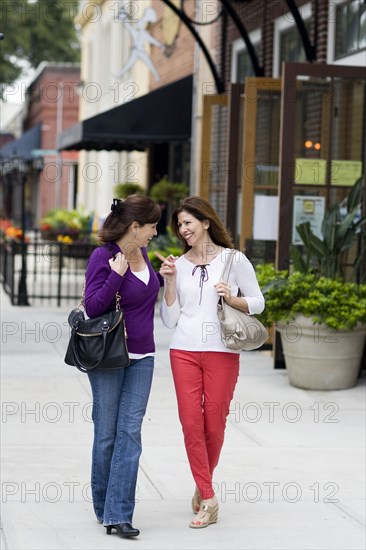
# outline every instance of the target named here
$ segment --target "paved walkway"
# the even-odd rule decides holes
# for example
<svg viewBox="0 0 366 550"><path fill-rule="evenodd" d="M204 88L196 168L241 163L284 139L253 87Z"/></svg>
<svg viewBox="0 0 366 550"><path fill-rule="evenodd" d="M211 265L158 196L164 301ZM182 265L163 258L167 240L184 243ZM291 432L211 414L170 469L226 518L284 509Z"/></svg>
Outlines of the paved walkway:
<svg viewBox="0 0 366 550"><path fill-rule="evenodd" d="M240 375L228 422L225 443L215 480L220 505L219 522L202 530L189 530L190 500L194 486L185 453L168 359L169 332L156 315L156 368L150 401L143 428L143 444L134 523L142 532L137 540L121 539L115 535L106 537L104 528L96 521L92 508L89 483L92 438L91 397L87 377L63 362L68 337L67 316L70 308L55 309L11 306L7 297L2 294L2 354L1 358L2 418L2 548L11 550L66 549L183 549L318 550L322 549L353 550L365 548L364 492L365 484L365 379L360 380L356 388L335 392L304 391L289 386L286 371L273 369L270 351L242 353Z"/></svg>

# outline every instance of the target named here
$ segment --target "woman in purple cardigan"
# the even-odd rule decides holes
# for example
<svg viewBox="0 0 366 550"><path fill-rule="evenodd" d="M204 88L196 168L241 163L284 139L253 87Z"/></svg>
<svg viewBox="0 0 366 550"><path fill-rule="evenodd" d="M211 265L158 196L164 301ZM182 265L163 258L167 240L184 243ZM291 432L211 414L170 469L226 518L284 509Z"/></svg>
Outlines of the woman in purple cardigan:
<svg viewBox="0 0 366 550"><path fill-rule="evenodd" d="M148 197L132 195L123 201L114 198L111 211L100 232L100 239L104 245L95 249L89 260L86 273L85 307L88 317L96 317L115 308L117 291L121 297L120 302L125 318L130 365L126 368L96 371L88 373L93 395L94 440L92 458L92 492L94 509L98 520L106 527L108 535L114 528L122 537L134 537L139 535L139 530L132 527L138 466L141 452L141 427L147 404L153 375L155 345L153 336L154 322L154 309L159 289L164 284L161 276L154 271L148 259L146 248L150 240L158 234L156 228L161 215L160 207Z"/></svg>

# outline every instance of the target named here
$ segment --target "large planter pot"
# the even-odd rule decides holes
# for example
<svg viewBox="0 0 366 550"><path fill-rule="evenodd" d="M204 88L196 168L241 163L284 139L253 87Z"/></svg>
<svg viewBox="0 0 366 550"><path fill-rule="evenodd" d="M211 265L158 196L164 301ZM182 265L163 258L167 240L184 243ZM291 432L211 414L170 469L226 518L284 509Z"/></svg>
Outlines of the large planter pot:
<svg viewBox="0 0 366 550"><path fill-rule="evenodd" d="M288 324L278 324L276 328L280 331L284 356L290 384L296 387L311 390L337 390L351 388L357 384L362 355L365 342L366 326L361 325L349 331L336 331L324 325L314 324L311 319L300 315Z"/></svg>

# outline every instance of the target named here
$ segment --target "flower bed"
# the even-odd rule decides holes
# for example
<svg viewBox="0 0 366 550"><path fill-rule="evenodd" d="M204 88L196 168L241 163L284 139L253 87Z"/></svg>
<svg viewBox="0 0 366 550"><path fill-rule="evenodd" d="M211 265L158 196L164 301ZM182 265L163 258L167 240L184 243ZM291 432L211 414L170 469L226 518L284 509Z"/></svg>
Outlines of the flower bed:
<svg viewBox="0 0 366 550"><path fill-rule="evenodd" d="M87 214L81 211L62 209L52 209L46 213L45 217L41 219L40 226L41 235L42 239L49 241L56 241L70 243L77 241L91 233L93 218L93 214Z"/></svg>

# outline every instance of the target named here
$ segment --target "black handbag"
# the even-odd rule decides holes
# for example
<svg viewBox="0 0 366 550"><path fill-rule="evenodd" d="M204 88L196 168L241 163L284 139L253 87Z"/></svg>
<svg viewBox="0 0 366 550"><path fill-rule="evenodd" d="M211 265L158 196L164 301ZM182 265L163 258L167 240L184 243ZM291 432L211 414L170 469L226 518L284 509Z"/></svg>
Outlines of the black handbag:
<svg viewBox="0 0 366 550"><path fill-rule="evenodd" d="M81 371L86 373L102 369L114 369L127 367L130 363L126 341L127 336L123 311L120 307L120 295L116 293L116 309L94 318L85 319L84 311L80 307L84 307L83 303L85 287L84 288L83 295L79 306L71 311L68 318L68 322L71 328L71 333L69 342L64 361L67 365L75 366Z"/></svg>

